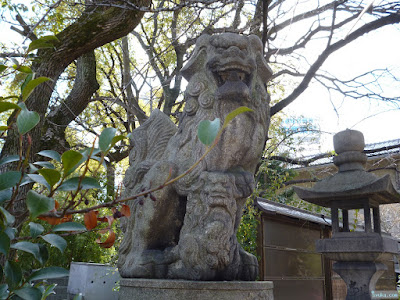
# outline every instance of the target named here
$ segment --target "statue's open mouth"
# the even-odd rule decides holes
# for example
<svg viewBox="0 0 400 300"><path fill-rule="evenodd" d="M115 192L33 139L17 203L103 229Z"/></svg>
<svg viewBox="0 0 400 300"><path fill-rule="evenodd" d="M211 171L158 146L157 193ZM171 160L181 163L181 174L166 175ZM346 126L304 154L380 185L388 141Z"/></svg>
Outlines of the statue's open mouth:
<svg viewBox="0 0 400 300"><path fill-rule="evenodd" d="M213 72L215 78L218 86L219 87L223 86L227 81L236 82L240 81L240 82L244 83L247 87L250 87L251 77L249 68L246 67L240 64L230 64L219 68Z"/></svg>
<svg viewBox="0 0 400 300"><path fill-rule="evenodd" d="M230 66L225 68L219 68L214 74L218 87L217 93L217 97L222 100L223 99L233 101L245 102L249 99L250 93L251 79L250 72L248 72L242 68L239 68Z"/></svg>

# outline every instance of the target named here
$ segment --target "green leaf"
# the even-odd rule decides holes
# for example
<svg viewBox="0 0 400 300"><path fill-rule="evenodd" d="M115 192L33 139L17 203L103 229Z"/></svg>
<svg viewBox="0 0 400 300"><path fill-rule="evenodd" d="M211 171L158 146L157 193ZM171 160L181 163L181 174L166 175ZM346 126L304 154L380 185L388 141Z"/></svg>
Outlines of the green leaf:
<svg viewBox="0 0 400 300"><path fill-rule="evenodd" d="M9 102L0 101L0 113L8 110L15 109L19 110L21 108L18 105L13 103Z"/></svg>
<svg viewBox="0 0 400 300"><path fill-rule="evenodd" d="M15 65L12 67L16 70L20 72L27 73L32 73L32 69L30 67L26 66L18 65L20 66Z"/></svg>
<svg viewBox="0 0 400 300"><path fill-rule="evenodd" d="M64 223L54 226L52 230L53 232L66 231L86 231L86 227L83 225L79 223L73 222L67 222L65 223Z"/></svg>
<svg viewBox="0 0 400 300"><path fill-rule="evenodd" d="M8 298L8 293L9 295L8 289L8 285L6 284L1 284L0 287L0 300L4 300Z"/></svg>
<svg viewBox="0 0 400 300"><path fill-rule="evenodd" d="M10 188L14 186L18 183L21 178L21 172L17 171L11 171L0 174L0 190L4 190Z"/></svg>
<svg viewBox="0 0 400 300"><path fill-rule="evenodd" d="M30 231L30 235L32 238L36 238L38 236L44 231L44 227L40 224L32 222L29 223Z"/></svg>
<svg viewBox="0 0 400 300"><path fill-rule="evenodd" d="M73 299L74 300L82 300L83 298L82 293L78 293L80 294L75 295Z"/></svg>
<svg viewBox="0 0 400 300"><path fill-rule="evenodd" d="M22 91L22 100L25 101L31 94L36 87L40 84L47 81L51 81L51 79L47 77L39 77L29 81L26 85Z"/></svg>
<svg viewBox="0 0 400 300"><path fill-rule="evenodd" d="M55 166L51 163L47 161L40 161L32 163L35 165L49 169L55 169Z"/></svg>
<svg viewBox="0 0 400 300"><path fill-rule="evenodd" d="M120 135L113 137L113 139L111 140L111 144L110 147L112 147L118 142L126 138L126 137L122 135Z"/></svg>
<svg viewBox="0 0 400 300"><path fill-rule="evenodd" d="M27 75L22 85L21 86L21 94L22 92L25 88L28 83L29 82L34 78L34 74L32 73L31 73Z"/></svg>
<svg viewBox="0 0 400 300"><path fill-rule="evenodd" d="M31 242L24 241L13 244L11 246L12 249L16 249L22 251L32 254L34 257L40 261L40 254L38 244L31 243Z"/></svg>
<svg viewBox="0 0 400 300"><path fill-rule="evenodd" d="M26 185L26 184L34 182L33 180L26 175L25 175L22 180L20 185L19 185L20 187Z"/></svg>
<svg viewBox="0 0 400 300"><path fill-rule="evenodd" d="M30 190L27 195L27 198L26 203L31 215L32 220L41 214L45 213L55 208L55 203L54 199L39 194L32 190Z"/></svg>
<svg viewBox="0 0 400 300"><path fill-rule="evenodd" d="M4 208L1 205L0 207L0 212L4 217L6 221L6 222L8 225L12 225L15 221L15 217L11 214Z"/></svg>
<svg viewBox="0 0 400 300"><path fill-rule="evenodd" d="M0 64L0 72L1 74L4 70L8 69L6 68L8 67L2 64Z"/></svg>
<svg viewBox="0 0 400 300"><path fill-rule="evenodd" d="M11 189L1 190L0 193L0 204L11 199L12 195L12 189L10 188Z"/></svg>
<svg viewBox="0 0 400 300"><path fill-rule="evenodd" d="M19 104L22 109L18 115L17 120L17 125L19 133L22 135L28 132L32 129L39 123L40 119L39 114L36 112L27 110L26 106L22 103L20 104Z"/></svg>
<svg viewBox="0 0 400 300"><path fill-rule="evenodd" d="M247 112L252 112L253 110L247 107L243 106L241 106L228 114L225 118L224 123L222 129L226 128L231 121L238 115Z"/></svg>
<svg viewBox="0 0 400 300"><path fill-rule="evenodd" d="M35 287L23 287L23 288L16 290L14 290L14 293L21 298L25 300L41 300L42 298L42 294L41 290Z"/></svg>
<svg viewBox="0 0 400 300"><path fill-rule="evenodd" d="M99 147L102 152L106 152L108 149L114 137L117 130L115 129L117 128L107 128L103 130L99 137Z"/></svg>
<svg viewBox="0 0 400 300"><path fill-rule="evenodd" d="M27 174L28 177L35 182L36 182L45 186L46 186L46 187L49 191L51 188L47 181L46 180L42 175L34 174Z"/></svg>
<svg viewBox="0 0 400 300"><path fill-rule="evenodd" d="M38 244L40 255L41 262L40 260L40 262L43 266L46 263L49 257L49 252L48 254L47 246L44 244Z"/></svg>
<svg viewBox="0 0 400 300"><path fill-rule="evenodd" d="M53 159L59 162L61 162L61 157L59 153L53 150L43 150L36 154Z"/></svg>
<svg viewBox="0 0 400 300"><path fill-rule="evenodd" d="M6 261L4 269L5 277L6 275L6 280L11 289L15 288L20 282L22 278L22 271L20 267L16 262L10 261Z"/></svg>
<svg viewBox="0 0 400 300"><path fill-rule="evenodd" d="M204 120L199 123L198 130L198 137L201 142L205 145L209 146L213 143L219 131L220 127L220 119L216 118L214 121Z"/></svg>
<svg viewBox="0 0 400 300"><path fill-rule="evenodd" d="M59 267L47 267L34 272L29 276L28 281L34 281L46 279L59 278L64 277L69 275L69 271L63 268Z"/></svg>
<svg viewBox="0 0 400 300"><path fill-rule="evenodd" d="M38 170L39 174L42 175L52 188L60 179L61 177L61 173L58 171L54 169L49 169L46 168Z"/></svg>
<svg viewBox="0 0 400 300"><path fill-rule="evenodd" d="M42 292L43 293L42 298L43 299L47 299L48 296L52 294L57 294L54 292L54 288L58 285L53 283L53 284L48 285Z"/></svg>
<svg viewBox="0 0 400 300"><path fill-rule="evenodd" d="M11 156L3 157L0 161L0 166L11 162L15 162L20 160L20 159L19 155L9 155Z"/></svg>
<svg viewBox="0 0 400 300"><path fill-rule="evenodd" d="M12 227L8 227L3 231L9 236L10 240L13 240L15 237L17 230L16 228Z"/></svg>
<svg viewBox="0 0 400 300"><path fill-rule="evenodd" d="M82 154L78 152L73 150L69 150L69 151L64 152L61 157L61 160L63 164L64 173L64 177L66 175L75 169L83 156L82 155Z"/></svg>
<svg viewBox="0 0 400 300"><path fill-rule="evenodd" d="M48 234L40 237L42 238L42 239L59 249L62 254L67 246L67 243L65 239L60 236L56 234Z"/></svg>
<svg viewBox="0 0 400 300"><path fill-rule="evenodd" d="M78 185L79 183L80 177L75 177L67 180L57 189L60 191L74 191L78 189ZM80 186L81 190L94 189L100 189L101 187L96 179L91 177L84 177L81 182Z"/></svg>
<svg viewBox="0 0 400 300"><path fill-rule="evenodd" d="M28 53L33 51L37 49L52 48L54 47L55 43L59 41L57 37L52 35L53 36L44 36L30 43L27 51Z"/></svg>
<svg viewBox="0 0 400 300"><path fill-rule="evenodd" d="M10 246L10 239L8 235L3 231L1 232L0 233L0 253L4 254L6 256L9 250Z"/></svg>

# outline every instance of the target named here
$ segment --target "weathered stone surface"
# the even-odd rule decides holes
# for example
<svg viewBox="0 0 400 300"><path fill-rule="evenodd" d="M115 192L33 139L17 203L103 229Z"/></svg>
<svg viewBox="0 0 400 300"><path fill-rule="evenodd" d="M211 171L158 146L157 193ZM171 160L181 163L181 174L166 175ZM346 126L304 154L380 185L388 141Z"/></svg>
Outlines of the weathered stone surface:
<svg viewBox="0 0 400 300"><path fill-rule="evenodd" d="M333 264L333 270L340 275L345 282L347 286L347 291L346 300L371 300L376 298L372 297L372 291L374 291L376 283L381 275L382 275L387 268L384 264L380 263L370 262L349 262L337 262Z"/></svg>
<svg viewBox="0 0 400 300"><path fill-rule="evenodd" d="M170 299L179 300L243 300L273 300L273 286L272 282L265 281L251 282L244 282L210 281L204 282L194 281L172 280L136 279L122 279L120 283L120 291L119 300L135 299L148 300L172 300Z"/></svg>
<svg viewBox="0 0 400 300"><path fill-rule="evenodd" d="M121 277L183 279L192 280L255 280L258 272L257 258L241 249L236 239L236 233L246 198L251 194L254 186L254 173L265 144L269 122L269 98L265 85L271 73L262 55L262 44L256 36L242 36L231 32L215 36L203 35L198 39L194 53L182 72L188 83L185 93L186 104L178 129L165 115L156 110L146 123L133 132L132 139L134 147L130 157L130 166L125 177L126 197L148 189L163 185L167 178L183 173L199 159L205 151L205 147L197 137L197 127L202 120L220 118L222 122L229 113L240 106L246 106L254 110L240 115L233 120L223 133L218 144L189 175L148 197L134 200L129 203L133 213L124 226L124 238L120 248L118 265Z"/></svg>

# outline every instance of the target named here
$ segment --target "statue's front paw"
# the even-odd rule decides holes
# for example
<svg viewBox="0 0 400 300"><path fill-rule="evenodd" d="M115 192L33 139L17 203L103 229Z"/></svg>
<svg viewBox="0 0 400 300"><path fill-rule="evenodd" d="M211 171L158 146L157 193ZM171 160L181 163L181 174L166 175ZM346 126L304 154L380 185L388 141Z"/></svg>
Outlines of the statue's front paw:
<svg viewBox="0 0 400 300"><path fill-rule="evenodd" d="M235 181L236 187L240 194L241 194L240 197L244 198L248 197L252 194L255 187L255 183L253 174L249 172L245 171L240 171L238 172L233 172L233 173L235 177Z"/></svg>
<svg viewBox="0 0 400 300"><path fill-rule="evenodd" d="M239 276L238 280L250 281L254 281L257 279L259 271L258 266L258 261L256 257L242 249L240 249L239 252L241 260L240 267Z"/></svg>

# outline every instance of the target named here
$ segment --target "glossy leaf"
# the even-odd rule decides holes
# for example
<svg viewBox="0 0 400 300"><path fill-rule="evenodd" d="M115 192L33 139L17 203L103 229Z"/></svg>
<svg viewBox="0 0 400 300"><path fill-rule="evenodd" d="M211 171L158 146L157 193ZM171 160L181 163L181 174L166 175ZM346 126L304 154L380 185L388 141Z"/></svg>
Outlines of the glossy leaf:
<svg viewBox="0 0 400 300"><path fill-rule="evenodd" d="M22 180L20 185L19 185L20 187L26 185L26 184L35 182L35 181L31 179L28 175L28 174L24 176Z"/></svg>
<svg viewBox="0 0 400 300"><path fill-rule="evenodd" d="M29 223L30 231L30 235L32 238L36 238L38 236L44 231L44 227L40 224L32 222Z"/></svg>
<svg viewBox="0 0 400 300"><path fill-rule="evenodd" d="M2 255L7 255L8 252L10 247L10 239L8 235L3 231L1 232L0 233L0 253L4 254Z"/></svg>
<svg viewBox="0 0 400 300"><path fill-rule="evenodd" d="M253 112L253 110L247 107L243 106L241 106L228 114L225 118L224 123L222 129L226 128L231 121L238 115L247 112Z"/></svg>
<svg viewBox="0 0 400 300"><path fill-rule="evenodd" d="M112 147L118 142L126 138L124 137L126 136L120 135L113 137L113 139L111 141L110 147Z"/></svg>
<svg viewBox="0 0 400 300"><path fill-rule="evenodd" d="M23 287L23 288L16 290L14 290L14 293L21 298L25 300L41 300L42 298L42 294L41 290L35 287Z"/></svg>
<svg viewBox="0 0 400 300"><path fill-rule="evenodd" d="M54 169L50 169L44 168L39 170L38 171L40 175L42 175L52 188L60 179L61 177L61 173L58 171Z"/></svg>
<svg viewBox="0 0 400 300"><path fill-rule="evenodd" d="M113 139L117 130L114 128L107 128L103 130L99 137L99 147L102 152L106 152L110 146Z"/></svg>
<svg viewBox="0 0 400 300"><path fill-rule="evenodd" d="M14 239L17 232L17 229L13 227L8 227L3 231L9 236L10 240L13 240Z"/></svg>
<svg viewBox="0 0 400 300"><path fill-rule="evenodd" d="M1 74L4 70L8 69L6 68L8 67L2 64L0 64L0 72Z"/></svg>
<svg viewBox="0 0 400 300"><path fill-rule="evenodd" d="M29 210L31 214L32 220L41 214L42 214L54 209L55 208L55 204L54 199L39 194L32 190L30 190L27 195L27 198L26 203Z"/></svg>
<svg viewBox="0 0 400 300"><path fill-rule="evenodd" d="M42 83L47 81L51 81L51 79L47 77L39 77L34 79L33 79L28 82L22 91L22 100L25 101L31 94L38 85Z"/></svg>
<svg viewBox="0 0 400 300"><path fill-rule="evenodd" d="M86 230L85 226L79 223L73 222L66 222L68 223L63 223L56 226L52 229L53 232L66 231L86 231Z"/></svg>
<svg viewBox="0 0 400 300"><path fill-rule="evenodd" d="M69 271L63 268L59 267L47 267L34 272L29 276L28 281L35 281L47 279L59 278L64 277L69 275Z"/></svg>
<svg viewBox="0 0 400 300"><path fill-rule="evenodd" d="M122 215L126 217L129 217L131 215L130 208L128 205L124 204L122 204L121 211Z"/></svg>
<svg viewBox="0 0 400 300"><path fill-rule="evenodd" d="M38 174L27 174L27 178L28 177L35 182L43 185L49 190L51 189L51 187L43 176Z"/></svg>
<svg viewBox="0 0 400 300"><path fill-rule="evenodd" d="M205 145L209 146L213 143L219 131L220 127L220 119L216 118L214 121L204 120L199 123L198 130L198 137L201 142Z"/></svg>
<svg viewBox="0 0 400 300"><path fill-rule="evenodd" d="M22 85L21 86L21 94L22 92L25 88L28 83L34 78L34 74L33 73L29 73L26 77Z"/></svg>
<svg viewBox="0 0 400 300"><path fill-rule="evenodd" d="M46 222L51 225L57 225L61 223L62 223L62 218L51 217L47 216L40 216L37 218Z"/></svg>
<svg viewBox="0 0 400 300"><path fill-rule="evenodd" d="M6 280L10 288L15 288L20 282L22 278L22 271L20 267L16 262L12 261L6 261L4 269L4 273L6 277Z"/></svg>
<svg viewBox="0 0 400 300"><path fill-rule="evenodd" d="M79 183L80 177L75 177L67 180L60 186L58 190L61 191L73 191L77 190ZM101 187L96 179L91 177L84 177L81 182L80 185L80 189L82 190L93 189L97 189L101 188Z"/></svg>
<svg viewBox="0 0 400 300"><path fill-rule="evenodd" d="M8 289L8 285L6 284L0 284L0 299L3 300L8 298L8 293L9 295Z"/></svg>
<svg viewBox="0 0 400 300"><path fill-rule="evenodd" d="M59 41L57 37L53 35L49 35L51 36L44 36L38 39L33 41L29 44L27 52L31 52L37 49L53 48L56 42L57 43Z"/></svg>
<svg viewBox="0 0 400 300"><path fill-rule="evenodd" d="M53 150L44 150L37 153L39 155L53 159L59 162L61 162L61 157L59 153Z"/></svg>
<svg viewBox="0 0 400 300"><path fill-rule="evenodd" d="M44 265L47 261L49 258L49 253L45 244L40 244L40 243L38 244L40 256L40 261L41 265Z"/></svg>
<svg viewBox="0 0 400 300"><path fill-rule="evenodd" d="M52 284L48 285L45 290L43 286L40 287L43 287L42 295L42 299L47 299L48 296L52 294L55 294L54 290L57 285L57 284L52 283L54 284Z"/></svg>
<svg viewBox="0 0 400 300"><path fill-rule="evenodd" d="M0 101L0 113L1 113L8 110L14 109L18 110L21 108L18 105L10 102Z"/></svg>
<svg viewBox="0 0 400 300"><path fill-rule="evenodd" d="M84 218L85 228L86 226L87 230L91 230L95 228L97 225L97 213L94 211L90 211L87 213L85 213Z"/></svg>
<svg viewBox="0 0 400 300"><path fill-rule="evenodd" d="M11 162L15 162L20 160L20 159L19 155L10 155L6 157L3 157L0 161L0 165L3 165Z"/></svg>
<svg viewBox="0 0 400 300"><path fill-rule="evenodd" d="M21 172L17 171L11 171L0 174L0 190L4 190L10 188L14 186L18 183L21 178Z"/></svg>
<svg viewBox="0 0 400 300"><path fill-rule="evenodd" d="M12 195L12 190L10 187L9 189L3 190L0 191L0 204L11 199Z"/></svg>
<svg viewBox="0 0 400 300"><path fill-rule="evenodd" d="M41 237L41 238L52 245L53 246L59 249L62 254L67 246L67 243L65 239L60 236L56 234L48 234Z"/></svg>
<svg viewBox="0 0 400 300"><path fill-rule="evenodd" d="M55 169L55 167L52 163L45 161L40 161L32 163L36 166L38 166L49 169Z"/></svg>
<svg viewBox="0 0 400 300"><path fill-rule="evenodd" d="M22 109L18 115L17 120L17 125L18 131L21 135L25 134L35 127L39 122L40 118L38 113L34 111L29 111L23 103L19 104Z"/></svg>
<svg viewBox="0 0 400 300"><path fill-rule="evenodd" d="M15 65L12 67L16 70L20 72L27 73L32 73L32 69L30 67L26 66L18 65L20 66Z"/></svg>
<svg viewBox="0 0 400 300"><path fill-rule="evenodd" d="M116 234L111 230L109 230L109 234L106 240L107 241L101 242L100 243L100 239L96 240L97 243L103 248L109 248L113 246L116 238Z"/></svg>
<svg viewBox="0 0 400 300"><path fill-rule="evenodd" d="M83 297L82 293L78 293L80 294L75 295L73 299L74 300L82 300L83 298Z"/></svg>
<svg viewBox="0 0 400 300"><path fill-rule="evenodd" d="M61 160L63 164L64 174L67 174L74 170L77 165L80 161L82 157L82 154L76 151L72 150L67 150L69 151L64 152L61 157Z"/></svg>
<svg viewBox="0 0 400 300"><path fill-rule="evenodd" d="M15 217L11 214L4 208L1 205L0 207L0 212L4 217L6 221L6 222L8 225L12 225L15 221Z"/></svg>
<svg viewBox="0 0 400 300"><path fill-rule="evenodd" d="M38 244L33 243L25 241L23 241L11 245L11 248L14 249L26 252L31 254L39 261L41 261L40 257L40 253Z"/></svg>

